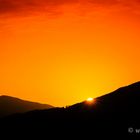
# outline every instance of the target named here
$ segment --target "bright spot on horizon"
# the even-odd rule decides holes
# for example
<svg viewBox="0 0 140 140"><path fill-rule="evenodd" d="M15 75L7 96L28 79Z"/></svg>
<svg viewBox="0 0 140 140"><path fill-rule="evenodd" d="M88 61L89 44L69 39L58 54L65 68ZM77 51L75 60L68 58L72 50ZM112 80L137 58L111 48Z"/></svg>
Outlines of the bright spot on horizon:
<svg viewBox="0 0 140 140"><path fill-rule="evenodd" d="M93 102L94 99L90 97L89 98L88 97L86 101L91 102Z"/></svg>

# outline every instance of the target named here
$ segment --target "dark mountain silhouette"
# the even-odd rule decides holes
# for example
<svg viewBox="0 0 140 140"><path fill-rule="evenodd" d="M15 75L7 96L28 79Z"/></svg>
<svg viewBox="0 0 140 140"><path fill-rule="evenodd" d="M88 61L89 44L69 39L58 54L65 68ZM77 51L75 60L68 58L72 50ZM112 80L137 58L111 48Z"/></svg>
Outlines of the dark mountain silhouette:
<svg viewBox="0 0 140 140"><path fill-rule="evenodd" d="M74 140L75 136L80 138L85 136L94 139L96 135L98 137L107 135L108 137L113 135L112 139L118 136L127 136L140 135L140 132L138 133L137 129L140 131L140 108L139 110L140 104L140 81L131 85L124 87L120 88L113 92L100 97L96 98L93 103L89 103L86 101L70 106L66 108L56 108L45 110L26 112L28 113L14 115L1 119L1 125L3 129L7 131L10 130L14 130L15 133L19 132L18 129L25 134L29 132L33 136L37 135L45 137L51 136L51 137L55 136L60 137L67 135L66 139L72 137Z"/></svg>
<svg viewBox="0 0 140 140"><path fill-rule="evenodd" d="M32 102L27 101L23 100L13 97L3 95L1 96L0 97L0 117L2 117L16 113L23 113L34 110L39 109L37 110L42 109L48 109L53 107L53 106L45 104L43 104Z"/></svg>

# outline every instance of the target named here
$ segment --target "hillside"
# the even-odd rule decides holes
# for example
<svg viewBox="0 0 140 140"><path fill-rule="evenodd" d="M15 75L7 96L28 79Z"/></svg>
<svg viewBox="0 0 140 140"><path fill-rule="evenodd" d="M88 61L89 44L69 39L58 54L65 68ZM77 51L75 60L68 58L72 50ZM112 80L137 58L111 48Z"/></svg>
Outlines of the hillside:
<svg viewBox="0 0 140 140"><path fill-rule="evenodd" d="M66 108L55 108L47 110L34 111L28 112L24 114L14 115L1 120L3 128L7 130L15 130L16 133L19 128L25 132L25 130L29 130L30 134L34 134L35 131L36 133L46 137L57 133L61 135L66 134L73 137L75 133L78 136L87 136L96 135L100 136L100 134L105 135L112 135L116 136L129 135L137 134L136 129L140 127L140 112L139 108L140 104L140 81L131 85L124 87L120 88L115 91L100 97L93 100L95 101L90 103L85 101ZM133 133L129 132L129 128L133 128Z"/></svg>
<svg viewBox="0 0 140 140"><path fill-rule="evenodd" d="M23 100L13 97L3 95L1 96L0 97L0 117L2 117L16 113L25 113L25 112L34 110L47 109L54 107L52 106L47 104L43 104L27 101Z"/></svg>

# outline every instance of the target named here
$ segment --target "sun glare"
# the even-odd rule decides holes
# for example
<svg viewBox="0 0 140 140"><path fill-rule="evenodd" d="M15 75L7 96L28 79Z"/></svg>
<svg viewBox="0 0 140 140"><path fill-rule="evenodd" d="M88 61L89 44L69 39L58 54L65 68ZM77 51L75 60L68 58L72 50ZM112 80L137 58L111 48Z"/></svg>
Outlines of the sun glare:
<svg viewBox="0 0 140 140"><path fill-rule="evenodd" d="M94 99L90 97L91 98L87 98L88 103L89 102L93 102Z"/></svg>

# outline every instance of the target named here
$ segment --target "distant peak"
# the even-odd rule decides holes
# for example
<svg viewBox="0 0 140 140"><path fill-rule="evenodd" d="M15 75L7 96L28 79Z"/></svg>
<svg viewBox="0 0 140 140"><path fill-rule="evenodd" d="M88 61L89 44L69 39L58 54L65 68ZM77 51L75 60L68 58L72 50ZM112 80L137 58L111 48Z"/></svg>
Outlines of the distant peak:
<svg viewBox="0 0 140 140"><path fill-rule="evenodd" d="M18 99L18 98L6 95L1 95L0 97L3 98L11 98Z"/></svg>
<svg viewBox="0 0 140 140"><path fill-rule="evenodd" d="M5 95L1 95L0 97L3 98L12 98L9 96Z"/></svg>

